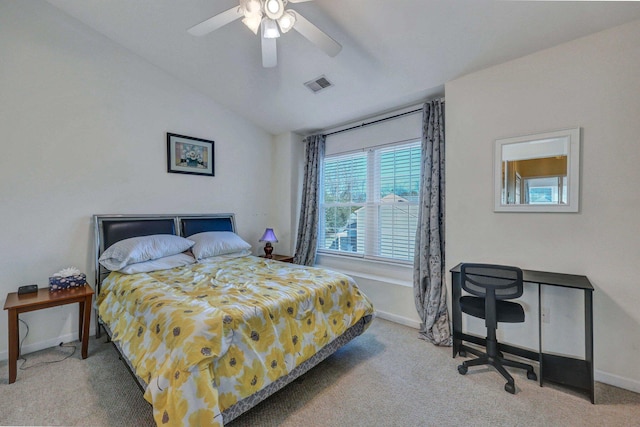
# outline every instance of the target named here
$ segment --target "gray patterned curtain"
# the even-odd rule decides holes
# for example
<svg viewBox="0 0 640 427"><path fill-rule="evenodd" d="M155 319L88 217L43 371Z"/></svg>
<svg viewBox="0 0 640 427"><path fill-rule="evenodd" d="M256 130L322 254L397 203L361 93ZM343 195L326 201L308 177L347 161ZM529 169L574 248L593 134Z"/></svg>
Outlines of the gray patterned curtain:
<svg viewBox="0 0 640 427"><path fill-rule="evenodd" d="M421 319L420 337L437 345L451 346L451 330L447 307L444 269L445 265L445 165L444 160L445 146L444 123L444 100L434 100L425 104L423 108L423 120L421 184L418 226L416 237L413 280L415 304Z"/></svg>
<svg viewBox="0 0 640 427"><path fill-rule="evenodd" d="M294 263L303 265L312 266L315 262L317 244L319 212L319 188L322 168L322 164L324 157L326 135L314 135L305 138L306 148L306 157L300 219L298 229L296 248L296 253L294 257Z"/></svg>

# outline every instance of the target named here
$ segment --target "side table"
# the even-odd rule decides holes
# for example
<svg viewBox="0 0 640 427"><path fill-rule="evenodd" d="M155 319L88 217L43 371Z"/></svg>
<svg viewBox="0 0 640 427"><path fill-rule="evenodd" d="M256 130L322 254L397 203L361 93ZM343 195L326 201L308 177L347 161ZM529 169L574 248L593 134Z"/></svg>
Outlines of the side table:
<svg viewBox="0 0 640 427"><path fill-rule="evenodd" d="M272 258L270 259L274 260L289 263L293 263L293 256L287 255L272 254ZM261 257L266 258L263 254Z"/></svg>
<svg viewBox="0 0 640 427"><path fill-rule="evenodd" d="M79 302L79 338L82 342L82 358L86 359L88 351L88 340L91 310L91 303L94 292L90 286L86 286L71 288L50 292L48 288L40 288L37 293L19 295L17 292L9 293L4 305L4 310L8 310L8 344L9 358L8 362L9 370L9 384L15 382L17 374L17 362L19 355L19 332L18 317L21 313Z"/></svg>

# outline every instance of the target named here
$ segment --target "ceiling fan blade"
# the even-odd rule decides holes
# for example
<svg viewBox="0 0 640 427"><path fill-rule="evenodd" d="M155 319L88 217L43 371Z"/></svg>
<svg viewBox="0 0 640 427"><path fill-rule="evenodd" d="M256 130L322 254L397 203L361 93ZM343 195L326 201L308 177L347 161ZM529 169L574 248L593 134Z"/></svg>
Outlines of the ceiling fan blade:
<svg viewBox="0 0 640 427"><path fill-rule="evenodd" d="M276 38L266 38L262 36L261 38L262 42L262 62L264 68L271 68L277 66L277 51Z"/></svg>
<svg viewBox="0 0 640 427"><path fill-rule="evenodd" d="M296 12L296 21L293 28L302 35L330 56L334 57L341 51L342 46L297 12Z"/></svg>
<svg viewBox="0 0 640 427"><path fill-rule="evenodd" d="M239 7L235 5L235 7L214 16L186 30L193 36L202 36L207 34L244 16Z"/></svg>

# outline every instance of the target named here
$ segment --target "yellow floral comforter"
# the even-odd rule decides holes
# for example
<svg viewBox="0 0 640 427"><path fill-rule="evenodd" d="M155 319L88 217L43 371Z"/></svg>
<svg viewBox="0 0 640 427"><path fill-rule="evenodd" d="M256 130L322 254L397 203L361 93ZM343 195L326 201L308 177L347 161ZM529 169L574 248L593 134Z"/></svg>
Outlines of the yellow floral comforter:
<svg viewBox="0 0 640 427"><path fill-rule="evenodd" d="M251 256L128 276L114 271L104 282L98 300L99 314L111 331L113 340L118 344L139 377L148 384L144 397L152 404L156 425L222 425L222 411L288 373L365 316L373 313L373 306L348 276L322 269L298 266Z"/></svg>

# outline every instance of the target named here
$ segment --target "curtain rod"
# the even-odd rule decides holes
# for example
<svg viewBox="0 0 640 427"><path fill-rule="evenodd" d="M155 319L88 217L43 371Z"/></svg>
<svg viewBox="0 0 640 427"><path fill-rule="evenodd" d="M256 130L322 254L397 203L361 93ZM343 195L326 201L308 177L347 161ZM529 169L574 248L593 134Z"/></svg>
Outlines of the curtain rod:
<svg viewBox="0 0 640 427"><path fill-rule="evenodd" d="M356 125L351 127L336 131L325 134L325 136L329 136L351 130L364 127L400 117L418 112L422 111L422 108L420 108L391 116L369 122L364 122L359 125Z"/></svg>
<svg viewBox="0 0 640 427"><path fill-rule="evenodd" d="M412 110L402 113L380 119L369 122L364 122L359 125L352 126L347 128L325 134L323 135L328 136L364 127L382 122L418 112L421 112L423 108L422 107L417 109ZM439 98L443 101L444 101L444 98Z"/></svg>

